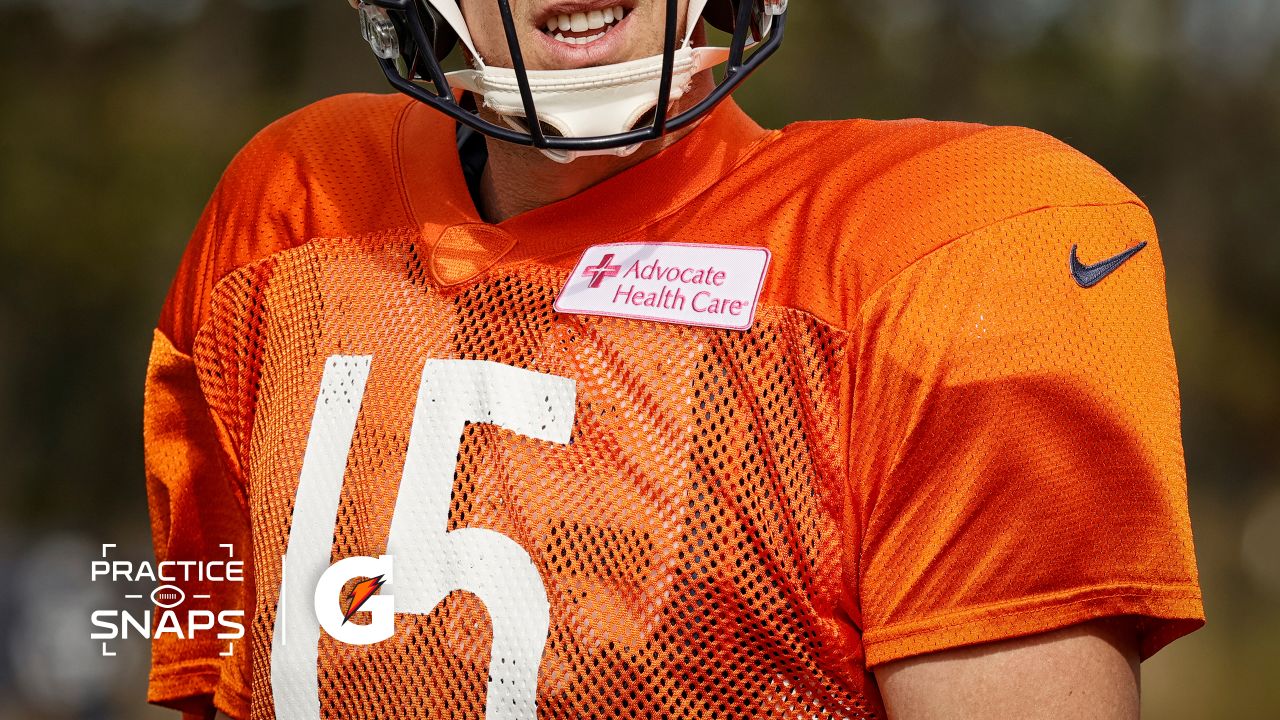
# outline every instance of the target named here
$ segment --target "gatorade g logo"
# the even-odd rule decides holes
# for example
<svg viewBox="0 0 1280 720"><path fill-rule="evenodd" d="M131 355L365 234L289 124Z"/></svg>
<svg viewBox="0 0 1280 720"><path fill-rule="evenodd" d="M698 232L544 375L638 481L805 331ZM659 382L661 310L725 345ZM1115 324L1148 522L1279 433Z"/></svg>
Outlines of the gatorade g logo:
<svg viewBox="0 0 1280 720"><path fill-rule="evenodd" d="M486 710L488 720L536 718L537 677L549 628L549 607L543 582L528 553L511 538L484 528L447 529L454 473L463 430L468 422L488 422L520 435L550 443L568 444L574 417L577 387L571 380L484 361L428 360L423 371L385 556L348 558L328 567L345 467L373 358L366 356L333 356L326 364L304 457L283 568L279 602L272 641L271 680L277 717L290 720L319 720L318 649L321 628L340 641L364 645L386 639L394 632L394 613L429 614L451 591L464 589L480 598L489 614L493 632ZM345 622L340 588L353 577L378 578L386 583L379 595L370 595L361 608L372 612L373 622L365 626Z"/></svg>
<svg viewBox="0 0 1280 720"><path fill-rule="evenodd" d="M355 645L368 645L390 638L394 631L393 597L387 594L372 594L392 577L392 557L385 555L379 558L361 557L349 557L334 564L322 575L315 591L314 608L319 623L329 635L342 642ZM346 611L341 611L338 599L345 582L358 577L375 578L372 582L359 583ZM355 613L362 610L370 611L373 621L365 625L347 622Z"/></svg>

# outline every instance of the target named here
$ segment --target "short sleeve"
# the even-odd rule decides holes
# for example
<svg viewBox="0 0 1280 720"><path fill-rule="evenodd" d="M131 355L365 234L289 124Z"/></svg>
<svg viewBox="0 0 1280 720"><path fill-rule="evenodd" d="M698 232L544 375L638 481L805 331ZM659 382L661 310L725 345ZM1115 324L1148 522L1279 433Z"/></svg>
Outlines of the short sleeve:
<svg viewBox="0 0 1280 720"><path fill-rule="evenodd" d="M1139 204L1048 208L1026 213L958 238L910 264L864 301L850 337L853 402L850 445L850 482L856 487L858 592L869 667L914 655L1045 632L1101 617L1134 616L1144 657L1203 624L1182 454L1177 377L1167 319L1163 266L1150 215Z"/></svg>
<svg viewBox="0 0 1280 720"><path fill-rule="evenodd" d="M188 717L205 717L215 706L233 717L248 717L248 631L252 605L252 570L246 505L226 437L204 399L192 358L176 349L164 332L156 330L147 374L144 410L144 447L147 489L156 562L245 560L244 582L205 582L185 579L178 570L176 584L184 593L183 611L207 610L215 614L238 610L245 636L233 642L216 637L222 626L182 638L175 633L154 634L148 701L183 711Z"/></svg>

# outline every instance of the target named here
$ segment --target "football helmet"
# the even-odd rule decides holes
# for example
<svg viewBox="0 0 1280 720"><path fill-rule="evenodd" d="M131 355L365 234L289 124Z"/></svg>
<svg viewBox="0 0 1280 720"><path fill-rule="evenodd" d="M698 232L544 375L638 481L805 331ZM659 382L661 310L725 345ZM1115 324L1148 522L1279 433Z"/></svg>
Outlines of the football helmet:
<svg viewBox="0 0 1280 720"><path fill-rule="evenodd" d="M788 0L689 0L688 19L683 36L678 38L678 0L666 0L663 54L620 63L566 70L528 70L524 64L509 0L497 0L513 68L489 66L474 45L457 0L362 0L359 7L363 32L393 87L490 137L537 148L555 161L567 162L584 155L628 155L641 144L686 126L710 111L781 45ZM710 94L671 118L671 105L689 91L695 74L724 63L728 66ZM691 40L699 18L733 36L728 47L693 47ZM465 48L469 68L445 73L441 63L459 43ZM479 107L489 108L501 118L502 126L480 116Z"/></svg>

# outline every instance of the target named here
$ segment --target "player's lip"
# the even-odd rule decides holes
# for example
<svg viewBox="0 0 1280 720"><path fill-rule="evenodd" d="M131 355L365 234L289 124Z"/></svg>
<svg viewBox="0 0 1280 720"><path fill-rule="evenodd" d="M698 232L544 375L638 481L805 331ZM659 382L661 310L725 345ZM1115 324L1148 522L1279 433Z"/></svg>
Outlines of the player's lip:
<svg viewBox="0 0 1280 720"><path fill-rule="evenodd" d="M569 69L621 61L618 55L634 9L634 0L572 0L553 4L542 10L537 17L538 34L552 59L555 69ZM566 24L571 27L567 30L559 29ZM585 29L573 30L574 25Z"/></svg>

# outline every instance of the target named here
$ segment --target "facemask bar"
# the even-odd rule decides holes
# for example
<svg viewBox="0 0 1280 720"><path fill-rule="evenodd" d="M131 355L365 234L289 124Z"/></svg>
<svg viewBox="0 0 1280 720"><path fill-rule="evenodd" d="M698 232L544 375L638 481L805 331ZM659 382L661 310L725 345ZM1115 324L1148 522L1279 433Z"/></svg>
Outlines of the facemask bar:
<svg viewBox="0 0 1280 720"><path fill-rule="evenodd" d="M515 71L528 128L534 147L548 147L536 109L531 88L528 81L527 73L508 0L497 0L513 65ZM669 5L675 0L667 0Z"/></svg>
<svg viewBox="0 0 1280 720"><path fill-rule="evenodd" d="M525 132L490 122L460 103L446 77L426 30L428 24L418 0L364 0L365 4L400 14L396 27L401 34L408 31L415 45L413 56L399 55L398 49L378 49L379 63L392 86L403 93L490 137L520 145L555 151L589 151L621 148L657 139L666 133L683 128L703 116L726 97L780 46L785 28L786 2L766 0L766 7L773 11L762 19L765 37L749 57L743 57L751 39L752 1L744 0L738 7L728 62L723 80L700 102L673 117L668 117L677 39L678 9L677 0L667 0L661 76L653 124L625 132L591 137L549 136L543 131L520 48L509 0L497 0L525 114ZM419 76L432 82L434 92L412 79Z"/></svg>

